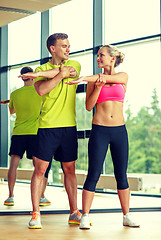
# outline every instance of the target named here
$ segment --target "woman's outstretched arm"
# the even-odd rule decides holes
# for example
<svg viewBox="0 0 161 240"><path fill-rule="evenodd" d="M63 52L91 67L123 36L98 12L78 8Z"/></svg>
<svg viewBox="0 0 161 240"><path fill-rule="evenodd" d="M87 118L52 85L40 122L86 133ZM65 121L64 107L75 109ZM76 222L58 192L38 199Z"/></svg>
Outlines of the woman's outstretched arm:
<svg viewBox="0 0 161 240"><path fill-rule="evenodd" d="M102 73L95 75L88 76L84 76L67 83L66 81L66 84L70 85L77 84L83 81L88 82L96 82L99 77L100 81L103 77L106 83L118 83L127 84L128 77L127 73L123 72L119 72L121 73L118 73L110 75L102 74Z"/></svg>

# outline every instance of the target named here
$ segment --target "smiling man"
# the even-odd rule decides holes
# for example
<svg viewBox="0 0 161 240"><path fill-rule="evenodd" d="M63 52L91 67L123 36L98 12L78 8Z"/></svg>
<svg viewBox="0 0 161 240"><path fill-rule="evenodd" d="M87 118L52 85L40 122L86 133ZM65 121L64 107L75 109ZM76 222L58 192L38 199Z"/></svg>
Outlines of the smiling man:
<svg viewBox="0 0 161 240"><path fill-rule="evenodd" d="M39 122L37 149L35 156L36 160L35 168L31 182L31 195L33 208L32 217L29 223L29 228L42 228L40 218L39 202L40 200L40 190L41 182L48 166L54 157L55 160L60 161L64 174L64 182L69 201L70 209L69 223L79 224L80 222L81 215L77 208L77 184L75 172L75 162L77 158L77 138L76 121L75 106L76 90L77 86L73 85L73 88L64 83L79 77L81 67L78 61L68 60L70 50L70 46L67 34L60 33L56 33L48 37L47 42L47 47L52 56L51 61L47 62L36 69L35 73L29 73L22 76L25 77L34 77L35 81L34 85L37 92L42 98L43 104Z"/></svg>

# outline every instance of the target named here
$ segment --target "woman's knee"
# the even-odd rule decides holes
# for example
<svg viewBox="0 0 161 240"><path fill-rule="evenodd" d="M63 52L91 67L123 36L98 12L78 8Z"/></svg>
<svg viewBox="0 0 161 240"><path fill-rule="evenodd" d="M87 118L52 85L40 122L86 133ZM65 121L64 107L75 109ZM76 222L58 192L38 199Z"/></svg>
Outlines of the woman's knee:
<svg viewBox="0 0 161 240"><path fill-rule="evenodd" d="M128 188L129 186L127 178L127 175L125 174L123 175L118 175L120 176L115 175L117 184L117 189L122 190Z"/></svg>
<svg viewBox="0 0 161 240"><path fill-rule="evenodd" d="M84 184L83 189L88 191L95 192L97 181L92 181L88 179L87 178Z"/></svg>
<svg viewBox="0 0 161 240"><path fill-rule="evenodd" d="M82 187L86 190L94 192L98 181L99 180L99 176L101 175L97 174L92 173L94 174L92 174L88 173L86 180L84 184L84 187Z"/></svg>

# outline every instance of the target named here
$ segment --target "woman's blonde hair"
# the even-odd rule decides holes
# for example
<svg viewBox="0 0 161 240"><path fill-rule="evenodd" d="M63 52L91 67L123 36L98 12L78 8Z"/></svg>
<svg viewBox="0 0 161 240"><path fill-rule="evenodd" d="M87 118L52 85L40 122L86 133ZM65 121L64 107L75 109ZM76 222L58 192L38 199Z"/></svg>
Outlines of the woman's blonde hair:
<svg viewBox="0 0 161 240"><path fill-rule="evenodd" d="M106 47L104 48L108 48L108 51L111 57L115 56L116 58L114 67L116 67L121 63L122 63L125 56L123 53L118 50L115 46L111 45L105 45L100 48Z"/></svg>

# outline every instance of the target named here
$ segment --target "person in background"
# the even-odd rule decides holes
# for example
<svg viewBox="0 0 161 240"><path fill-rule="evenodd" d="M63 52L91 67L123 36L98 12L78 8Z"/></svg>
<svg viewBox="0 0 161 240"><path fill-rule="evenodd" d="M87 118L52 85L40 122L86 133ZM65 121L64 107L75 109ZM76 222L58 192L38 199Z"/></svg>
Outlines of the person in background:
<svg viewBox="0 0 161 240"><path fill-rule="evenodd" d="M138 227L141 225L134 221L129 211L129 187L127 179L128 153L128 137L123 114L123 104L127 87L128 77L127 73L121 72L116 73L115 69L119 64L123 62L124 56L117 48L111 45L105 45L99 49L97 58L98 68L103 68L103 73L96 75L85 77L66 83L70 85L77 84L82 81L87 81L86 102L86 110L91 111L95 105L96 109L92 122L92 128L89 140L88 148L89 162L88 174L83 188L82 197L82 216L80 225L80 229L90 229L89 213L94 196L96 185L100 176L107 151L109 145L113 162L115 178L117 183L117 190L123 214L123 226Z"/></svg>
<svg viewBox="0 0 161 240"><path fill-rule="evenodd" d="M16 171L19 165L20 160L23 156L26 150L27 158L33 160L33 165L35 165L35 156L34 158L36 137L38 128L38 122L42 103L42 99L37 93L33 85L33 78L22 79L24 82L24 86L12 92L10 96L10 100L1 101L0 104L5 104L9 103L9 108L10 114L16 114L15 125L12 134L10 150L9 155L11 156L11 160L9 169L8 174L8 179L9 197L4 201L4 205L10 206L14 206L14 188L16 180ZM40 200L40 205L47 205L51 204L50 201L45 198L44 194L45 188L43 187L42 197ZM21 74L29 72L33 72L33 69L29 67L25 67L21 69Z"/></svg>
<svg viewBox="0 0 161 240"><path fill-rule="evenodd" d="M43 103L39 123L38 138L35 169L31 181L31 195L33 208L32 217L29 223L29 228L35 229L42 228L40 216L39 202L40 198L40 185L46 170L54 155L55 160L60 161L64 174L64 182L69 201L70 213L68 223L80 224L81 214L77 207L77 182L75 172L75 162L77 158L77 138L76 121L75 106L76 90L77 86L69 86L64 83L78 77L80 73L81 67L79 62L72 60L68 60L70 49L70 45L67 34L61 33L56 33L49 36L47 40L47 47L52 57L51 61L47 62L36 69L35 73L24 74L20 77L36 77L34 85L36 90L41 97L42 95Z"/></svg>

